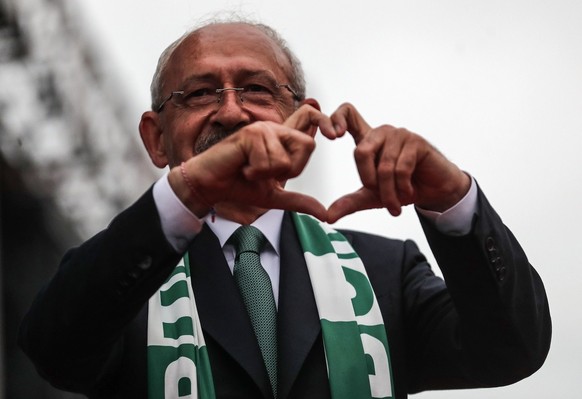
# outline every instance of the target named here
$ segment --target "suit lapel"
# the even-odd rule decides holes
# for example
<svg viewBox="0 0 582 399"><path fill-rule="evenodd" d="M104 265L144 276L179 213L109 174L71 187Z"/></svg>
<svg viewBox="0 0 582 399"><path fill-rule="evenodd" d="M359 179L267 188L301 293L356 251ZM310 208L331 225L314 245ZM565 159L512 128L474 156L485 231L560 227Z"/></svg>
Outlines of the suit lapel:
<svg viewBox="0 0 582 399"><path fill-rule="evenodd" d="M245 308L231 273L225 260L218 240L208 227L204 226L203 230L196 238L189 249L193 288L200 318L204 333L209 335L231 355L251 377L260 388L266 398L271 396L270 385L264 364ZM278 398L283 399L287 397L306 359L321 331L321 327L305 259L290 215L286 212L283 220L280 250L281 254L279 300L278 305L278 345L279 357Z"/></svg>
<svg viewBox="0 0 582 399"><path fill-rule="evenodd" d="M290 214L286 212L283 221L280 250L281 260L278 317L278 344L279 358L278 399L286 398L318 336L320 334L321 328L315 300L304 257Z"/></svg>
<svg viewBox="0 0 582 399"><path fill-rule="evenodd" d="M267 373L262 358L250 321L238 290L224 256L218 240L206 224L189 248L192 279L192 284L199 315L204 333L208 334L232 356L251 377L260 388L264 396L268 398L272 395Z"/></svg>

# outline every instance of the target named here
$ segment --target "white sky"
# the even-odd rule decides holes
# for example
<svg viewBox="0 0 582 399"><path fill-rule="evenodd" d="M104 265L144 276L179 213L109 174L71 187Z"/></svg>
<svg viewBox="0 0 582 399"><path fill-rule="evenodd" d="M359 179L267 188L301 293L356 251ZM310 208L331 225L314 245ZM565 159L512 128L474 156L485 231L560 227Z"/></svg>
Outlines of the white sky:
<svg viewBox="0 0 582 399"><path fill-rule="evenodd" d="M554 330L552 349L545 366L532 377L513 386L492 390L418 394L418 398L581 398L582 352L582 295L579 286L582 281L582 260L579 238L582 167L577 154L582 145L582 1L499 0L475 1L460 0L374 1L255 1L117 0L113 2L86 0L78 5L84 10L88 28L98 37L111 70L135 106L136 132L139 116L149 105L149 84L160 51L199 19L219 10L234 10L267 23L280 31L303 62L308 78L308 94L318 99L324 111L330 113L345 100L354 103L373 126L384 123L402 126L425 136L457 164L475 176L488 197L520 241L545 282L553 314ZM292 187L315 195L325 204L359 185L351 155L354 144L348 138L334 142L319 141L316 154L302 177ZM413 211L409 209L397 219L382 211L365 212L339 221L338 226L362 229L397 238L414 238L425 252L429 251Z"/></svg>

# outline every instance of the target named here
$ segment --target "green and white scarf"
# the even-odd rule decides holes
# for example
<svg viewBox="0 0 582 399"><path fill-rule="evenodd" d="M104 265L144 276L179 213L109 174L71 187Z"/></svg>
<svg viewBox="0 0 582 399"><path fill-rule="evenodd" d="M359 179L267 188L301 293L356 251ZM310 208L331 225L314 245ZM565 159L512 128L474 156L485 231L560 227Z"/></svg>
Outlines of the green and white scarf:
<svg viewBox="0 0 582 399"><path fill-rule="evenodd" d="M332 399L376 398L393 398L392 375L386 331L378 304L362 262L344 236L309 216L292 213L304 254L313 288L321 324ZM150 399L186 398L191 399L214 399L215 395L210 365L190 279L189 263L187 253L169 278L149 301L148 328L148 386Z"/></svg>

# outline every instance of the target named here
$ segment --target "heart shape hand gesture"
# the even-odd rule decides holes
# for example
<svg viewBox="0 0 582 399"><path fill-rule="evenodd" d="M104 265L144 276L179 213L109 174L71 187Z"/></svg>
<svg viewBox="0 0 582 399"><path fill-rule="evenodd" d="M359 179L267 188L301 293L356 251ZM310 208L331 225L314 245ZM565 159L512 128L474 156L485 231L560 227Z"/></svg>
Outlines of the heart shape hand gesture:
<svg viewBox="0 0 582 399"><path fill-rule="evenodd" d="M428 210L443 211L457 203L470 188L470 178L419 135L410 132L405 129L384 125L374 128L370 127L353 105L347 103L342 105L329 117L309 105L302 106L282 124L271 122L255 122L241 129L204 152L190 159L170 172L170 183L180 199L198 216L205 215L211 206L241 223L250 223L266 209L286 209L310 214L321 220L332 223L349 214L368 209L385 208L394 216L400 215L402 205L414 204ZM362 186L357 191L341 196L327 209L316 199L308 195L285 190L285 181L301 174L315 148L314 136L318 128L324 136L331 140L341 137L347 132L353 137L356 145L354 155Z"/></svg>

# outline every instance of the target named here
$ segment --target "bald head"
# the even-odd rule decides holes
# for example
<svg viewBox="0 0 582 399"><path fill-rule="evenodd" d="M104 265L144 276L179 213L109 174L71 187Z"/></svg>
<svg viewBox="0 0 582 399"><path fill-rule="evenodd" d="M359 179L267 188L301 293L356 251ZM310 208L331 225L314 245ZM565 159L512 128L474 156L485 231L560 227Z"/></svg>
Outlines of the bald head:
<svg viewBox="0 0 582 399"><path fill-rule="evenodd" d="M293 87L300 99L305 99L305 83L303 70L299 61L279 34L273 29L263 24L244 21L227 21L225 22L212 22L196 28L188 32L173 43L161 54L151 85L152 109L156 110L163 100L165 93L176 88L171 86L185 60L199 59L219 45L224 57L247 51L249 55L258 51L267 56L284 72L286 81Z"/></svg>

